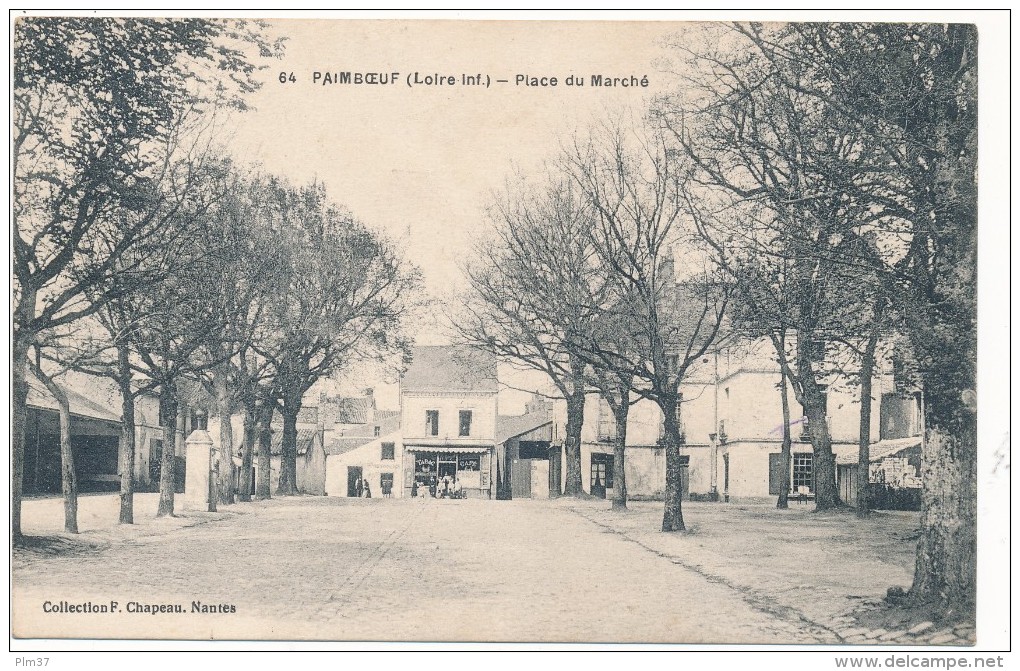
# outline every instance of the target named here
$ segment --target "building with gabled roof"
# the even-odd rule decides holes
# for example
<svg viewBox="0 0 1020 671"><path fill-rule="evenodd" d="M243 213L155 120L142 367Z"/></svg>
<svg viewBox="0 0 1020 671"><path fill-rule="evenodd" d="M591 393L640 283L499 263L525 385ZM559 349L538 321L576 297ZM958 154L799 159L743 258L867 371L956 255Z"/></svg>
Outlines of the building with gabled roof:
<svg viewBox="0 0 1020 671"><path fill-rule="evenodd" d="M404 454L400 434L400 413L396 411L376 411L373 423L364 429L341 433L335 431L326 443L325 476L325 494L332 496L358 496L360 479L362 493L366 481L373 496L393 495L398 497L402 495L397 479L402 471Z"/></svg>
<svg viewBox="0 0 1020 671"><path fill-rule="evenodd" d="M468 346L456 345L441 345L437 346L417 346L413 348L411 364L400 380L400 394L435 393L445 394L454 393L471 393L486 394L498 392L497 365L495 356Z"/></svg>
<svg viewBox="0 0 1020 671"><path fill-rule="evenodd" d="M402 485L405 494L411 494L413 490L435 492L451 481L458 481L467 497L493 498L495 477L496 421L498 410L497 362L494 354L459 345L414 347L409 367L400 380L401 441L405 452Z"/></svg>

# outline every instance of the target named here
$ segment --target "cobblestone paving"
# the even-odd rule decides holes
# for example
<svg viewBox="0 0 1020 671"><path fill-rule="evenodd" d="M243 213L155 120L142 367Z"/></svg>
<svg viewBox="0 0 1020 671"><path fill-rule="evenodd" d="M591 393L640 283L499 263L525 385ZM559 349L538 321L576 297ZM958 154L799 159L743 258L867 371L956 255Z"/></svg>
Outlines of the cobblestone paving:
<svg viewBox="0 0 1020 671"><path fill-rule="evenodd" d="M303 497L228 507L227 512L147 526L138 535L120 528L84 533L55 554L20 552L14 558L14 631L21 636L68 636L372 640L589 641L718 643L797 643L818 641L797 617L754 606L741 594L547 502L360 500ZM128 602L178 604L190 612L192 602L234 605L234 614L44 614L43 602L107 603L113 599L123 611Z"/></svg>

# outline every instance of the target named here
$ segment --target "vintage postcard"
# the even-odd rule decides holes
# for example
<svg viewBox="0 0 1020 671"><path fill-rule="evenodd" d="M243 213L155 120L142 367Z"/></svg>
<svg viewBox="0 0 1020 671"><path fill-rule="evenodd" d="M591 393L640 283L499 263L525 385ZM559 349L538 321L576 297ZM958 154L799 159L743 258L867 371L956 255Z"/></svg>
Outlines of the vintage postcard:
<svg viewBox="0 0 1020 671"><path fill-rule="evenodd" d="M988 230L1005 187L1003 136L1003 18L990 13L704 17L692 15L423 18L23 15L12 18L11 649L53 649L129 641L657 644L675 646L806 646L842 652L1005 650L1010 635L1002 577L1008 569L1009 391L994 369L1005 358L1006 307L981 291L1004 280L1008 232Z"/></svg>

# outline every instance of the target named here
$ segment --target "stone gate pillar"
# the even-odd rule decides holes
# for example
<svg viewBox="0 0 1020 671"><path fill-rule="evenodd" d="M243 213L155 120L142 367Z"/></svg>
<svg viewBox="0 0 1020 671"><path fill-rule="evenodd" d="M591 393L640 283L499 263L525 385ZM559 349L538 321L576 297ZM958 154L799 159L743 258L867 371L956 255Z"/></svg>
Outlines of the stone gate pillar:
<svg viewBox="0 0 1020 671"><path fill-rule="evenodd" d="M197 429L191 433L185 441L186 459L186 474L184 500L184 509L193 510L208 512L215 511L214 500L210 497L213 442L209 433L203 429Z"/></svg>

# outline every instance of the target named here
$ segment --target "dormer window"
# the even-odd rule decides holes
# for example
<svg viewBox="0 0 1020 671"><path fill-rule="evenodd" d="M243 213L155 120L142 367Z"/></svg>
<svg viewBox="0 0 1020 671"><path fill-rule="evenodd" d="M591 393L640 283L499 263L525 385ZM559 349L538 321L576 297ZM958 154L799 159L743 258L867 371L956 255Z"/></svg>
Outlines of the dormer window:
<svg viewBox="0 0 1020 671"><path fill-rule="evenodd" d="M438 436L439 420L439 410L426 410L426 435L431 436Z"/></svg>

